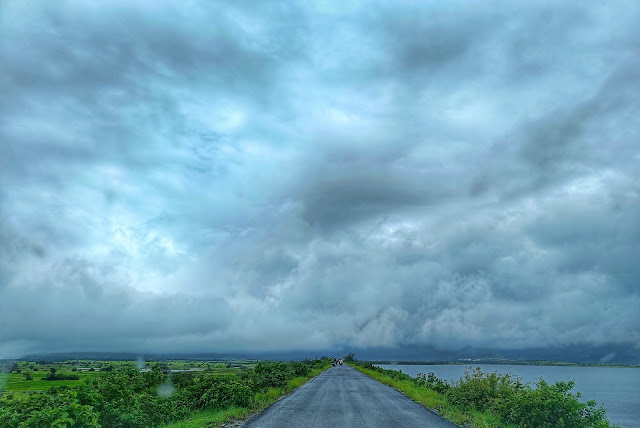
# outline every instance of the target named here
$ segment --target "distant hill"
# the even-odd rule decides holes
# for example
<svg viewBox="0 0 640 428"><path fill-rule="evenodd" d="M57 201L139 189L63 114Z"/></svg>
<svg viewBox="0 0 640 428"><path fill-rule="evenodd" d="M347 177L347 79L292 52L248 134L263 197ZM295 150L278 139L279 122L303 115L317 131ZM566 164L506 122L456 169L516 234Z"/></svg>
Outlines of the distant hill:
<svg viewBox="0 0 640 428"><path fill-rule="evenodd" d="M456 361L472 359L491 360L515 360L564 362L588 364L640 365L640 348L630 344L614 344L597 346L581 344L571 344L566 346L539 348L513 349L493 349L465 347L458 350L440 350L430 346L414 346L399 348L374 348L354 350L358 359L401 361L411 360L420 361Z"/></svg>
<svg viewBox="0 0 640 428"><path fill-rule="evenodd" d="M141 358L145 360L176 360L213 361L223 361L243 359L259 359L255 357L251 358L248 355L239 353L238 354L208 353L149 353L145 354L122 352L66 352L64 353L53 353L31 354L25 356L19 360L51 362L74 360L120 361L135 361Z"/></svg>
<svg viewBox="0 0 640 428"><path fill-rule="evenodd" d="M77 352L30 354L20 359L30 361L57 361L89 359L94 360L127 360L134 361L140 358L147 360L162 360L173 359L218 361L241 360L300 360L325 356L343 356L350 352L354 352L357 359L363 360L392 361L439 361L462 362L469 360L495 361L504 360L543 361L596 364L640 365L640 348L631 344L590 345L580 344L571 344L566 346L539 348L515 349L494 349L466 347L455 350L443 350L430 345L415 345L392 348L359 348L343 346L330 349L265 352L193 353L155 353L141 354L126 352Z"/></svg>

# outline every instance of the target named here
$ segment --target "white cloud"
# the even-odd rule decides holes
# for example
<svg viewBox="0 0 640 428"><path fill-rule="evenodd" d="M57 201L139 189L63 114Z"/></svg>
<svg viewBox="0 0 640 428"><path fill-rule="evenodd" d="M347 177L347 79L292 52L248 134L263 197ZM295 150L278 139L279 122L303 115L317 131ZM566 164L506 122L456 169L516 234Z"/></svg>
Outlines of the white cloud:
<svg viewBox="0 0 640 428"><path fill-rule="evenodd" d="M640 328L637 255L640 250L640 177L637 166L638 113L637 4L622 1L602 6L496 3L470 8L457 3L327 4L264 2L252 8L196 2L164 6L127 2L105 5L76 2L38 7L10 0L0 6L0 274L0 356L38 350L108 349L142 351L325 348L336 346L401 346L421 343L445 346L529 347L571 343L640 342Z"/></svg>

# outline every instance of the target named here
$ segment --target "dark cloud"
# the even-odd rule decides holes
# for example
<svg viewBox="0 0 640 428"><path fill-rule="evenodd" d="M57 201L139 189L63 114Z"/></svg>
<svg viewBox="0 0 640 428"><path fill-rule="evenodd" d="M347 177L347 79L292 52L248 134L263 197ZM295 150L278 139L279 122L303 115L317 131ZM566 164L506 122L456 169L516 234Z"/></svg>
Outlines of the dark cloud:
<svg viewBox="0 0 640 428"><path fill-rule="evenodd" d="M473 6L457 2L321 4L266 2L257 4L117 2L99 7L82 1L37 6L11 0L0 5L0 286L0 356L49 350L194 351L317 349L344 346L537 347L578 343L640 342L638 271L640 196L638 102L638 6L630 2L596 5L497 2Z"/></svg>
<svg viewBox="0 0 640 428"><path fill-rule="evenodd" d="M383 164L375 165L363 165L357 162L350 162L346 168L328 168L312 179L303 181L313 186L304 189L302 199L304 206L303 218L312 226L327 227L338 227L374 216L383 216L399 209L406 209L413 206L426 206L446 197L447 190L437 176L426 174L408 174L400 168L395 171Z"/></svg>

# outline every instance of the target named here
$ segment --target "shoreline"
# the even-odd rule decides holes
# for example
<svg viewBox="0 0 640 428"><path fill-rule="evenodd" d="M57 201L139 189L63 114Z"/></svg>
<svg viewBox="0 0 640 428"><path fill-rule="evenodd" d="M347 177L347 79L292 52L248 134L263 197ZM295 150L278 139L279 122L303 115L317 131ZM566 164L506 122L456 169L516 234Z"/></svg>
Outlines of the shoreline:
<svg viewBox="0 0 640 428"><path fill-rule="evenodd" d="M594 363L554 362L556 361L530 360L497 360L493 359L489 360L485 359L464 359L466 360L444 361L430 361L378 360L364 360L361 362L367 362L375 365L379 364L392 365L455 365L464 366L481 364L484 365L510 365L533 366L548 366L571 367L596 367L619 368L640 368L640 365L632 364L616 364Z"/></svg>

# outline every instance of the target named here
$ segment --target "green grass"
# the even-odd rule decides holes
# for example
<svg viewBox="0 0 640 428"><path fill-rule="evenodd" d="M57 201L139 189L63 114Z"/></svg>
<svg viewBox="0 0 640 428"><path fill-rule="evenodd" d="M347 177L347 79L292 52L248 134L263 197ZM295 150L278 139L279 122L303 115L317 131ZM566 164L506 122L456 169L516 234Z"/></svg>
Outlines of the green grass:
<svg viewBox="0 0 640 428"><path fill-rule="evenodd" d="M128 361L108 361L74 360L41 364L36 362L17 361L16 371L9 373L0 373L0 391L3 396L10 395L16 398L27 395L33 392L47 390L55 386L78 386L86 379L110 369L117 370L127 366L136 366L136 362ZM256 393L252 405L248 408L235 407L221 410L204 410L195 412L185 419L165 426L165 428L187 428L204 427L209 428L218 427L229 421L245 419L250 415L261 412L285 395L304 384L309 380L330 367L328 361L325 367L313 369L308 376L292 378L283 388L271 388L261 393ZM182 370L197 369L205 376L231 374L236 374L255 367L256 361L235 361L230 364L220 362L169 360L160 362L150 361L144 363L148 368L157 364L166 369L173 370ZM41 379L50 373L53 367L58 374L71 374L80 376L79 380L46 381ZM32 380L25 380L25 373L30 373ZM93 371L85 371L81 369L93 368Z"/></svg>
<svg viewBox="0 0 640 428"><path fill-rule="evenodd" d="M435 391L424 388L420 388L416 386L410 381L394 379L384 374L368 369L361 367L356 364L352 364L351 366L382 383L392 387L400 391L413 400L433 410L438 410L446 405L446 398Z"/></svg>
<svg viewBox="0 0 640 428"><path fill-rule="evenodd" d="M222 410L206 410L193 413L190 417L184 420L176 422L166 426L166 428L191 428L218 427L227 422L235 420L244 419L249 415L249 410L246 408L234 407Z"/></svg>
<svg viewBox="0 0 640 428"><path fill-rule="evenodd" d="M487 412L470 411L466 412L459 409L448 403L444 395L430 389L416 386L412 381L395 379L382 373L362 367L357 364L349 364L354 368L386 385L390 386L399 391L414 401L421 404L460 426L466 426L474 428L515 428L515 426L502 424L497 416Z"/></svg>
<svg viewBox="0 0 640 428"><path fill-rule="evenodd" d="M249 408L244 408L234 407L229 409L217 410L206 410L194 412L186 419L166 425L162 428L216 428L227 422L238 420L245 419L251 415L261 412L280 399L330 367L329 362L325 367L312 370L308 376L297 377L289 380L283 388L270 388L264 392L254 394L254 404Z"/></svg>
<svg viewBox="0 0 640 428"><path fill-rule="evenodd" d="M80 385L84 380L101 372L111 369L116 370L129 366L138 366L136 361L107 361L85 360L72 360L70 361L54 362L42 364L31 361L16 361L17 368L21 373L14 372L10 373L0 373L0 393L5 394L23 395L33 392L44 391L57 386L67 386L72 387ZM255 362L241 360L232 362L228 368L227 363L206 361L168 360L166 361L151 361L143 363L148 367L158 364L170 370L185 370L196 369L211 374L217 375L236 374L248 369L255 367ZM41 379L50 373L51 368L56 368L57 373L78 375L80 380L67 380L45 381ZM33 380L26 380L24 375L29 372ZM86 372L85 369L94 369Z"/></svg>
<svg viewBox="0 0 640 428"><path fill-rule="evenodd" d="M8 393L26 393L36 391L42 391L47 390L55 386L76 386L82 383L83 380L94 375L99 372L59 372L61 373L78 375L81 379L77 380L59 380L51 381L41 380L50 372L42 370L43 371L31 372L32 380L26 380L24 372L19 374L14 372L10 374L4 373L0 374L0 388L3 394Z"/></svg>

